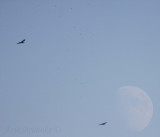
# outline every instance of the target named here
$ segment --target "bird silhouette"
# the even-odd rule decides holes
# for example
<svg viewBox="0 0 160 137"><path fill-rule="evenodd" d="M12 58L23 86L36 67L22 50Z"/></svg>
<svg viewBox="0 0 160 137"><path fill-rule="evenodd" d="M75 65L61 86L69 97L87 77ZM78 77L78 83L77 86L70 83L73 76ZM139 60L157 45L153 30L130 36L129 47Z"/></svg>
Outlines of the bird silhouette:
<svg viewBox="0 0 160 137"><path fill-rule="evenodd" d="M109 122L105 122L98 125L104 125Z"/></svg>
<svg viewBox="0 0 160 137"><path fill-rule="evenodd" d="M16 44L23 44L25 41L25 39L21 41Z"/></svg>

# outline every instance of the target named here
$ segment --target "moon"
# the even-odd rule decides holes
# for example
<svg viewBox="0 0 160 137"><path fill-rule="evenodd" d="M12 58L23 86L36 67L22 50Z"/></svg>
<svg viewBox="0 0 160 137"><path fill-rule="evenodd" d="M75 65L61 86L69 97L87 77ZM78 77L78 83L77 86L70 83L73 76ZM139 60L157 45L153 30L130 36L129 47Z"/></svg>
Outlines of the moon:
<svg viewBox="0 0 160 137"><path fill-rule="evenodd" d="M152 118L153 112L153 106L152 102L150 98L147 94L146 92L139 88L132 86L123 86L125 87L121 87L117 90L118 100L118 108L120 111L121 115L124 119L124 123L126 122L132 130L133 129L137 131L140 131L147 127L147 126L150 122Z"/></svg>

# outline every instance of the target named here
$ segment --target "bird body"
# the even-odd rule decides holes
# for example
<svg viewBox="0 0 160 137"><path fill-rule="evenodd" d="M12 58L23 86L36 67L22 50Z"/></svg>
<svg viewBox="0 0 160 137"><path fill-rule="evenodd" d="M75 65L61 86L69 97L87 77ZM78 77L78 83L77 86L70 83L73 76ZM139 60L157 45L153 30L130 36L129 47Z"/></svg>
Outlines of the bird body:
<svg viewBox="0 0 160 137"><path fill-rule="evenodd" d="M105 122L98 125L104 125L109 122Z"/></svg>
<svg viewBox="0 0 160 137"><path fill-rule="evenodd" d="M16 44L23 44L25 41L25 39L21 41Z"/></svg>

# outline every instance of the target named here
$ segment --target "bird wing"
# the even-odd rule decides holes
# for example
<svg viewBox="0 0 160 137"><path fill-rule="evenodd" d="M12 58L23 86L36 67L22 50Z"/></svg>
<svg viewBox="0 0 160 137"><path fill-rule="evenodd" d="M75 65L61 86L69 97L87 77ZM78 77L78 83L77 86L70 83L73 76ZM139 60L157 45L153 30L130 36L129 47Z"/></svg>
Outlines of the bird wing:
<svg viewBox="0 0 160 137"><path fill-rule="evenodd" d="M20 42L16 43L18 44L22 43Z"/></svg>
<svg viewBox="0 0 160 137"><path fill-rule="evenodd" d="M18 44L24 43L25 39L17 43Z"/></svg>
<svg viewBox="0 0 160 137"><path fill-rule="evenodd" d="M108 122L103 122L105 123L98 124L100 125L104 125Z"/></svg>
<svg viewBox="0 0 160 137"><path fill-rule="evenodd" d="M22 43L26 42L25 41L25 39L20 42Z"/></svg>

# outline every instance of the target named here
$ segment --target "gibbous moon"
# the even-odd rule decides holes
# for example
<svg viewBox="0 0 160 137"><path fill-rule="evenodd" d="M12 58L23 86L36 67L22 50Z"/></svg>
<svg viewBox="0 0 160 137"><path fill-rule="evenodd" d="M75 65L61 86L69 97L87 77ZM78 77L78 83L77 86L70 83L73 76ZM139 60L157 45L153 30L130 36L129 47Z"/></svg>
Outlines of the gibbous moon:
<svg viewBox="0 0 160 137"><path fill-rule="evenodd" d="M153 110L153 106L152 102L150 98L142 89L132 86L123 86L125 87L120 87L117 91L118 99L118 103L119 109L124 119L127 123L128 126L129 124L129 127L135 130L140 131L142 130L148 125L152 118Z"/></svg>

